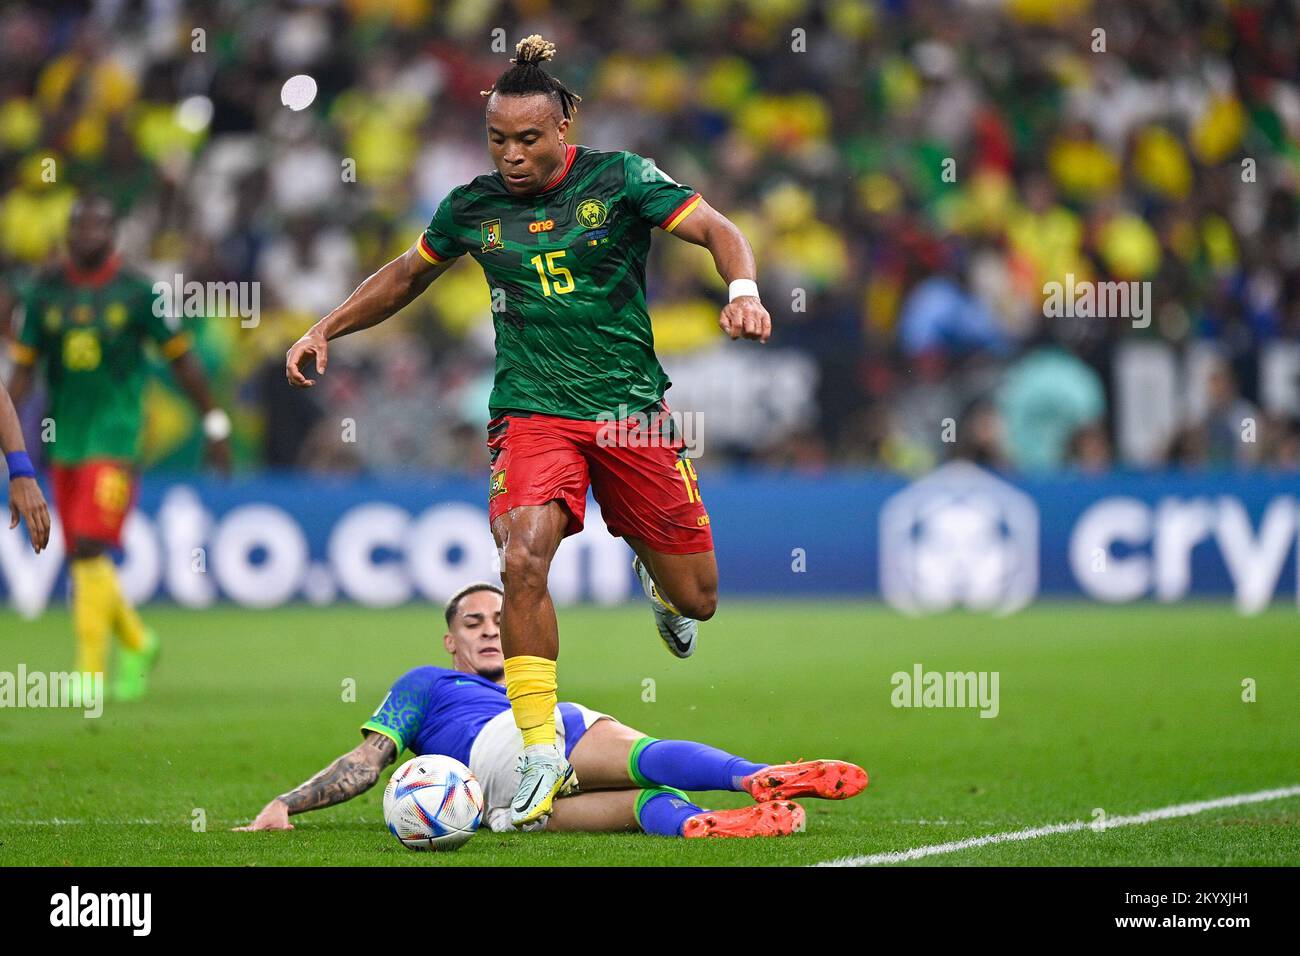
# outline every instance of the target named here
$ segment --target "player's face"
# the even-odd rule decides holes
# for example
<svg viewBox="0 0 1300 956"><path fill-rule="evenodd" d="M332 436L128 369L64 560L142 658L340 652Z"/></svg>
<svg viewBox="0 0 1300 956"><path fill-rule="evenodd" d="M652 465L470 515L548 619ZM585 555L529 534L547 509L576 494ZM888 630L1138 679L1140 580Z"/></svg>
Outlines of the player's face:
<svg viewBox="0 0 1300 956"><path fill-rule="evenodd" d="M452 655L454 668L467 673L474 673L493 681L500 681L504 675L504 657L501 645L500 624L502 598L493 591L477 591L461 600L449 631L444 640L446 648Z"/></svg>
<svg viewBox="0 0 1300 956"><path fill-rule="evenodd" d="M73 261L83 266L93 266L103 261L111 252L114 239L114 224L112 211L107 202L92 200L74 205L69 221L68 250Z"/></svg>
<svg viewBox="0 0 1300 956"><path fill-rule="evenodd" d="M564 135L570 122L563 118L557 104L546 95L516 96L494 94L489 100L487 111L488 145L494 164L504 180L507 188L512 194L524 196L539 192L559 171L565 157Z"/></svg>

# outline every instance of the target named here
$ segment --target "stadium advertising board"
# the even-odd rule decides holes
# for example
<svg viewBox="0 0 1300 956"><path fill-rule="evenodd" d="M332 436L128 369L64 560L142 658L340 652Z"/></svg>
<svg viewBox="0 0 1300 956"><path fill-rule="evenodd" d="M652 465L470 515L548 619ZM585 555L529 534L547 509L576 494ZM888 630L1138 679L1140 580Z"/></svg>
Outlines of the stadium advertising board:
<svg viewBox="0 0 1300 956"><path fill-rule="evenodd" d="M1079 598L1107 603L1207 598L1231 600L1241 613L1255 613L1275 601L1296 601L1299 510L1293 483L1283 477L1144 475L1073 476L1008 480L966 463L953 463L917 480L858 473L829 473L820 476L709 474L708 501L728 595L881 597L903 612L918 614L958 608L1005 615L1041 598ZM165 600L196 608L221 600L263 609L297 601L391 606L414 600L442 601L466 580L499 576L479 483L464 479L326 479L289 476L230 482L146 478L126 531L122 567L125 588L136 601ZM551 573L556 602L616 603L639 596L625 545L607 534L595 503L589 504L585 531L562 544ZM57 526L47 555L34 556L18 530L0 532L0 597L24 614L36 614L65 593L66 576Z"/></svg>

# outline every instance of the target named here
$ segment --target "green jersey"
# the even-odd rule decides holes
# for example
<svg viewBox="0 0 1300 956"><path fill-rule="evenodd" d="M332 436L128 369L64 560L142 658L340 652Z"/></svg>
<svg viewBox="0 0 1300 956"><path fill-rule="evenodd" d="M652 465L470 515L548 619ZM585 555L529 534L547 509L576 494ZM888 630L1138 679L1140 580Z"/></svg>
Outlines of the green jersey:
<svg viewBox="0 0 1300 956"><path fill-rule="evenodd" d="M655 354L652 327L645 300L645 266L653 226L671 231L699 205L700 194L666 176L650 161L630 152L607 152L569 145L563 171L541 193L521 198L510 193L499 173L481 176L451 191L441 203L417 247L429 262L440 263L468 252L484 269L493 311L497 353L489 413L495 416L508 409L530 410L575 419L592 420L639 411L659 400L671 384Z"/></svg>
<svg viewBox="0 0 1300 956"><path fill-rule="evenodd" d="M155 315L152 283L142 275L119 268L114 260L88 276L62 269L48 270L37 278L25 294L13 355L18 364L31 365L43 360L49 389L49 416L55 425L48 455L57 464L74 465L94 458L133 462L138 458L142 419L142 396L147 377L146 341L156 342L167 359L176 357L188 348L188 336L181 332L178 318Z"/></svg>

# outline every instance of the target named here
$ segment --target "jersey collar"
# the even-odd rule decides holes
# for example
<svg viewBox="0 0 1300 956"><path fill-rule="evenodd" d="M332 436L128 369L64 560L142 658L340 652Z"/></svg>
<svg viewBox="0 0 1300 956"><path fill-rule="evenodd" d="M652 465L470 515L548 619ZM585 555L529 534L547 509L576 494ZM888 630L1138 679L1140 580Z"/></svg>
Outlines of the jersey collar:
<svg viewBox="0 0 1300 956"><path fill-rule="evenodd" d="M80 270L70 261L65 262L65 274L68 282L73 285L97 288L104 286L114 278L120 267L121 262L119 253L111 253L100 266L90 270Z"/></svg>
<svg viewBox="0 0 1300 956"><path fill-rule="evenodd" d="M575 159L577 146L567 143L565 160L563 166L553 179L545 185L540 192L547 192L559 185L568 173Z"/></svg>

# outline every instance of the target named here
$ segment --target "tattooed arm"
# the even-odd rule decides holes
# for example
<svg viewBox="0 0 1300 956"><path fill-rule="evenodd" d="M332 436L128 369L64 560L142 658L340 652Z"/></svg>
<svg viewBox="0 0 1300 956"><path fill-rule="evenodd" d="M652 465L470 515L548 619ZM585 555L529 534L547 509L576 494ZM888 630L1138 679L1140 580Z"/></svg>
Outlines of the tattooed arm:
<svg viewBox="0 0 1300 956"><path fill-rule="evenodd" d="M396 761L397 749L393 740L379 733L367 732L362 743L353 750L341 756L323 770L295 789L272 800L248 826L234 828L240 831L294 829L288 821L289 815L334 805L346 801L370 789L377 781L384 768Z"/></svg>

